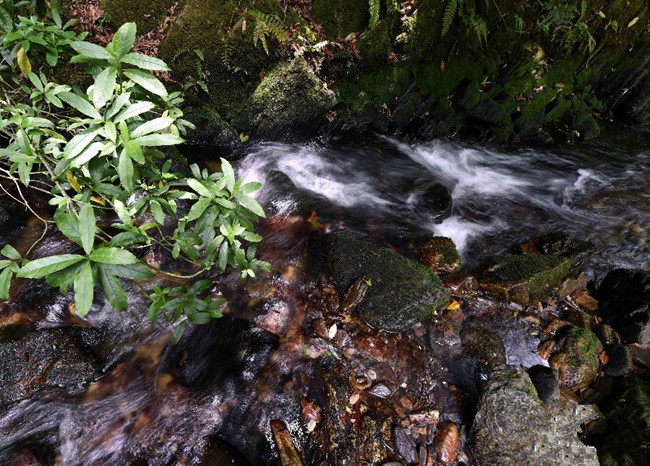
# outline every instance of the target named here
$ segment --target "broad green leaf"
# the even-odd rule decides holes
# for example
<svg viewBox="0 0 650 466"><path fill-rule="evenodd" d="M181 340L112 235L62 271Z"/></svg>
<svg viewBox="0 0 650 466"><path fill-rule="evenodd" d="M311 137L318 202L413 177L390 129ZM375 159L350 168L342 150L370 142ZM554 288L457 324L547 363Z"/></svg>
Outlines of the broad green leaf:
<svg viewBox="0 0 650 466"><path fill-rule="evenodd" d="M132 160L131 162L131 157L127 155L126 150L123 150L119 157L118 168L118 173L121 185L128 191L132 191L133 187L134 170Z"/></svg>
<svg viewBox="0 0 650 466"><path fill-rule="evenodd" d="M241 195L238 199L241 205L252 212L260 217L265 218L265 214L262 208L257 201L250 197L245 195Z"/></svg>
<svg viewBox="0 0 650 466"><path fill-rule="evenodd" d="M29 279L42 278L49 274L57 272L84 259L84 256L69 254L52 256L32 261L22 267L17 276L21 278L31 278Z"/></svg>
<svg viewBox="0 0 650 466"><path fill-rule="evenodd" d="M86 316L91 308L94 296L94 285L92 269L89 262L84 262L79 269L74 280L74 287L75 305L77 313L82 317Z"/></svg>
<svg viewBox="0 0 650 466"><path fill-rule="evenodd" d="M146 90L161 97L167 96L167 91L163 83L154 76L147 72L142 71L140 70L130 69L124 71L124 75Z"/></svg>
<svg viewBox="0 0 650 466"><path fill-rule="evenodd" d="M231 193L234 189L235 183L235 178L234 171L231 165L228 161L221 157L221 166L224 177L226 180L226 185Z"/></svg>
<svg viewBox="0 0 650 466"><path fill-rule="evenodd" d="M115 34L112 41L114 48L114 52L121 58L128 54L135 43L136 35L136 23L130 22L122 25Z"/></svg>
<svg viewBox="0 0 650 466"><path fill-rule="evenodd" d="M142 114L149 111L156 106L151 102L137 102L137 103L130 105L119 113L114 120L115 123L119 123L128 119L133 118Z"/></svg>
<svg viewBox="0 0 650 466"><path fill-rule="evenodd" d="M172 337L172 343L177 344L180 340L184 333L185 328L188 322L184 321L183 321L174 329Z"/></svg>
<svg viewBox="0 0 650 466"><path fill-rule="evenodd" d="M27 76L32 83L36 88L42 92L44 89L43 85L38 76L34 73L28 73Z"/></svg>
<svg viewBox="0 0 650 466"><path fill-rule="evenodd" d="M95 142L89 146L85 149L77 156L73 159L71 163L71 167L80 167L91 160L100 153L105 146L103 142Z"/></svg>
<svg viewBox="0 0 650 466"><path fill-rule="evenodd" d="M25 49L22 46L17 53L17 61L22 73L26 75L32 72L31 64L28 57Z"/></svg>
<svg viewBox="0 0 650 466"><path fill-rule="evenodd" d="M93 208L90 203L86 203L81 207L79 215L79 229L82 246L86 254L90 254L93 249L96 230L96 221Z"/></svg>
<svg viewBox="0 0 650 466"><path fill-rule="evenodd" d="M124 146L127 153L130 157L138 163L143 164L145 163L145 158L141 147L136 140L130 140Z"/></svg>
<svg viewBox="0 0 650 466"><path fill-rule="evenodd" d="M136 66L142 69L154 71L170 71L168 67L165 62L157 58L137 53L130 53L122 57L122 62Z"/></svg>
<svg viewBox="0 0 650 466"><path fill-rule="evenodd" d="M188 221L193 221L201 217L201 216L210 205L212 201L210 198L202 197L192 206L189 212L187 218Z"/></svg>
<svg viewBox="0 0 650 466"><path fill-rule="evenodd" d="M223 271L226 269L228 256L229 246L227 242L224 242L221 247L219 253L219 258L218 263L219 269Z"/></svg>
<svg viewBox="0 0 650 466"><path fill-rule="evenodd" d="M4 246L0 252L2 255L10 259L15 260L20 260L21 256L19 252L12 246L8 244Z"/></svg>
<svg viewBox="0 0 650 466"><path fill-rule="evenodd" d="M89 146L96 136L98 135L99 131L97 130L89 133L79 134L73 137L66 145L64 149L64 156L68 159L72 159L79 155L85 148Z"/></svg>
<svg viewBox="0 0 650 466"><path fill-rule="evenodd" d="M159 117L143 124L138 127L132 131L131 136L135 138L163 130L169 127L174 121L174 119L167 117Z"/></svg>
<svg viewBox="0 0 650 466"><path fill-rule="evenodd" d="M123 249L110 247L104 247L106 248L101 248L94 251L89 256L92 261L103 264L126 265L135 264L139 262L139 261L135 255L128 251Z"/></svg>
<svg viewBox="0 0 650 466"><path fill-rule="evenodd" d="M211 191L206 187L199 181L195 179L191 178L187 180L187 184L196 192L200 195L205 197L210 198L214 197Z"/></svg>
<svg viewBox="0 0 650 466"><path fill-rule="evenodd" d="M103 71L96 77L93 88L93 103L96 108L101 108L105 106L108 101L112 97L115 90L117 71L113 66Z"/></svg>
<svg viewBox="0 0 650 466"><path fill-rule="evenodd" d="M239 192L239 193L244 194L249 194L253 192L257 191L262 188L262 183L258 182L249 182L251 183L247 183L240 187Z"/></svg>
<svg viewBox="0 0 650 466"><path fill-rule="evenodd" d="M67 237L77 243L81 245L81 234L79 230L79 223L77 218L73 214L65 212L62 210L57 210L54 216L54 219L58 229Z"/></svg>
<svg viewBox="0 0 650 466"><path fill-rule="evenodd" d="M116 276L111 271L109 266L99 266L98 268L99 282L105 297L112 307L116 310L122 312L126 310L128 306L127 298L123 288Z"/></svg>
<svg viewBox="0 0 650 466"><path fill-rule="evenodd" d="M113 118L124 106L129 101L131 94L128 92L121 94L117 97L115 99L108 108L106 115L106 119L109 120Z"/></svg>
<svg viewBox="0 0 650 466"><path fill-rule="evenodd" d="M160 204L157 200L152 200L150 203L150 209L157 223L161 225L164 225L165 217L163 210Z"/></svg>
<svg viewBox="0 0 650 466"><path fill-rule="evenodd" d="M148 280L154 277L156 275L148 269L143 263L135 263L137 264L121 265L107 265L107 266L113 274L119 277L132 280Z"/></svg>
<svg viewBox="0 0 650 466"><path fill-rule="evenodd" d="M151 134L144 136L139 137L134 139L139 145L145 147L166 146L177 145L183 143L184 139L174 135L165 133L167 134Z"/></svg>
<svg viewBox="0 0 650 466"><path fill-rule="evenodd" d="M73 42L69 45L84 58L88 58L110 60L112 57L110 53L104 48L95 44L89 42L83 41L76 41L78 42Z"/></svg>
<svg viewBox="0 0 650 466"><path fill-rule="evenodd" d="M242 238L252 243L256 243L262 241L263 238L261 236L251 232L246 231L242 233L241 234Z"/></svg>
<svg viewBox="0 0 650 466"><path fill-rule="evenodd" d="M9 294L11 282L11 280L13 273L11 269L7 268L0 273L0 300L6 300L9 298Z"/></svg>
<svg viewBox="0 0 650 466"><path fill-rule="evenodd" d="M62 92L57 96L62 100L80 112L89 117L95 119L102 119L101 115L93 105L85 99L73 93L69 92Z"/></svg>

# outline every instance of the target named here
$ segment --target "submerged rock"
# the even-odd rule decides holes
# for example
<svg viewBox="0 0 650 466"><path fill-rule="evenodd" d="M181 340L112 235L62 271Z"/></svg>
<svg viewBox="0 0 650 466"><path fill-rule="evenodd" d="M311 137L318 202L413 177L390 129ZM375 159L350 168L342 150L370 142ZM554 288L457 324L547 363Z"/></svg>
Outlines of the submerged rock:
<svg viewBox="0 0 650 466"><path fill-rule="evenodd" d="M544 236L534 238L520 244L515 252L527 254L536 254L551 255L566 258L571 261L572 270L578 270L592 253L594 248L593 244L585 241L579 240L565 233L552 233Z"/></svg>
<svg viewBox="0 0 650 466"><path fill-rule="evenodd" d="M414 252L416 260L434 273L455 273L461 266L461 258L454 242L450 238L444 237L433 237L417 245Z"/></svg>
<svg viewBox="0 0 650 466"><path fill-rule="evenodd" d="M609 273L601 283L596 297L600 301L598 314L602 317L605 322L618 331L625 342L631 343L650 344L650 272L637 270L630 270L618 269Z"/></svg>
<svg viewBox="0 0 650 466"><path fill-rule="evenodd" d="M576 435L582 424L597 417L595 411L589 406L574 405L563 401L544 407L537 396L536 389L527 373L523 369L510 366L502 366L493 372L479 401L478 411L471 432L475 455L479 464L497 464L501 466L546 465L599 465L596 449L583 444Z"/></svg>
<svg viewBox="0 0 650 466"><path fill-rule="evenodd" d="M525 254L508 254L494 257L484 265L484 270L479 280L483 289L498 299L512 301L524 305L529 305L542 298L563 278L569 273L571 262L567 259L549 255Z"/></svg>
<svg viewBox="0 0 650 466"><path fill-rule="evenodd" d="M406 330L448 304L448 292L443 286L438 277L430 271L404 257L385 248L366 242L358 240L345 233L330 234L327 239L327 257L330 271L335 281L339 294L344 294L357 279L367 280L371 283L362 301L358 304L357 308L365 320L373 327L387 331L400 332Z"/></svg>
<svg viewBox="0 0 650 466"><path fill-rule="evenodd" d="M0 342L0 406L20 400L28 398L41 389L59 387L73 391L81 388L86 384L98 377L100 373L91 355L85 353L76 343L74 338L69 332L59 329L36 331L30 333L18 340L8 340Z"/></svg>

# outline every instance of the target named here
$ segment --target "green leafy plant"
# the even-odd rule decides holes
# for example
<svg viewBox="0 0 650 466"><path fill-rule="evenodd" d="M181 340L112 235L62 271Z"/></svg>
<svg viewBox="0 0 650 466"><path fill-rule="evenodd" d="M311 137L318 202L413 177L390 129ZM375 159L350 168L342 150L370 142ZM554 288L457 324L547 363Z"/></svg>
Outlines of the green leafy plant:
<svg viewBox="0 0 650 466"><path fill-rule="evenodd" d="M160 312L179 325L173 335L176 342L188 322L199 325L219 316L225 300L212 295L210 280L195 281L213 270L238 269L242 278L254 276L257 269L269 270L269 265L255 258L257 244L262 238L254 233L254 224L264 213L261 206L249 195L261 187L259 183L244 184L237 179L230 164L222 158L222 172L209 173L193 164L190 173L173 171L172 161L161 149L183 143L183 134L194 127L185 120L179 106L183 100L179 92L169 92L154 73L168 71L167 64L156 58L131 51L136 37L135 23L127 23L120 28L106 47L83 41L71 42L70 47L78 53L70 61L88 64L94 82L86 91L48 82L44 73L27 72L27 82L11 94L13 101L4 103L0 116L0 131L10 142L0 150L0 175L12 183L15 191L6 193L22 203L44 223L42 239L52 225L75 244L78 252L29 260L30 250L22 256L9 246L1 250L6 259L0 262L0 297L8 297L12 277L46 280L49 285L59 287L62 293L73 290L76 310L80 316L87 316L93 302L95 286L99 286L113 308L122 311L129 305L120 279L144 283L155 276L187 281L187 286L153 287L149 317L156 320ZM160 246L183 265L176 263L172 272L141 261L136 253ZM51 221L42 217L30 206L27 193L30 189L48 195L55 211Z"/></svg>
<svg viewBox="0 0 650 466"><path fill-rule="evenodd" d="M460 18L469 33L474 34L481 44L486 44L487 40L488 30L486 21L481 17L477 11L477 6L475 0L447 0L442 21L441 37L445 37L448 33L452 25L456 18ZM486 0L485 4L487 9L488 4Z"/></svg>
<svg viewBox="0 0 650 466"><path fill-rule="evenodd" d="M268 42L271 38L282 44L288 43L290 37L282 20L276 15L272 14L268 14L258 10L245 10L233 28L234 31L240 29L244 32L248 31L247 24L250 20L253 24L253 41L255 45L261 44L267 55L270 53Z"/></svg>
<svg viewBox="0 0 650 466"><path fill-rule="evenodd" d="M536 26L541 30L544 35L548 37L554 42L563 45L566 50L570 52L577 47L582 49L586 52L592 53L596 46L596 41L590 31L586 20L587 4L586 0L582 0L579 7L569 3L556 0L546 0L542 1L538 0L538 5L543 13Z"/></svg>

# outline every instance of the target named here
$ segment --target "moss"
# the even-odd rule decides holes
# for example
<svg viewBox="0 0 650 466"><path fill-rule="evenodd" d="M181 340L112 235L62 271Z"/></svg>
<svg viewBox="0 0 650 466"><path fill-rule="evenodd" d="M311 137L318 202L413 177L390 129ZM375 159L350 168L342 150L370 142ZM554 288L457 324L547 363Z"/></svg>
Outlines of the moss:
<svg viewBox="0 0 650 466"><path fill-rule="evenodd" d="M110 26L116 29L126 22L134 22L136 23L139 34L144 34L159 27L173 3L171 0L102 0L101 7L104 11L104 18Z"/></svg>
<svg viewBox="0 0 650 466"><path fill-rule="evenodd" d="M334 94L322 86L312 70L302 57L297 57L289 63L279 65L266 75L251 97L248 105L246 119L251 125L250 131L255 133L257 137L276 139L305 139L313 135L322 124L326 123L325 115L335 102Z"/></svg>
<svg viewBox="0 0 650 466"><path fill-rule="evenodd" d="M427 269L392 251L354 238L344 233L335 233L328 236L328 257L330 269L339 293L343 294L360 277L372 282L363 300L359 304L357 308L367 322L374 327L389 331L400 332L427 318L434 312L448 305L448 293L437 276Z"/></svg>
<svg viewBox="0 0 650 466"><path fill-rule="evenodd" d="M240 29L233 31L232 27L240 17L239 2L226 0L187 0L187 4L179 14L171 28L168 36L161 45L160 55L171 67L175 79L183 82L197 75L197 58L194 51L198 49L203 51L205 58L204 68L209 74L207 81L210 102L225 119L230 120L244 108L246 100L252 93L260 81L260 77L281 57L279 45L269 39L270 55L266 54L262 48L254 46L251 29L243 33ZM277 2L273 0L250 0L247 7L271 14L282 14Z"/></svg>
<svg viewBox="0 0 650 466"><path fill-rule="evenodd" d="M370 70L381 68L386 66L389 62L389 57L391 50L391 38L389 33L389 29L387 21L383 20L378 23L374 29L363 34L360 39L358 44L358 48L362 58L361 62L363 67Z"/></svg>
<svg viewBox="0 0 650 466"><path fill-rule="evenodd" d="M322 26L323 31L329 38L333 40L339 37L344 38L353 32L360 33L366 29L369 19L369 9L367 0L314 0L312 8L312 17L314 21Z"/></svg>
<svg viewBox="0 0 650 466"><path fill-rule="evenodd" d="M522 254L520 255L507 255L497 256L484 265L484 270L480 280L482 288L501 299L511 300L523 305L527 305L542 297L563 278L567 275L572 264L568 259L547 255Z"/></svg>

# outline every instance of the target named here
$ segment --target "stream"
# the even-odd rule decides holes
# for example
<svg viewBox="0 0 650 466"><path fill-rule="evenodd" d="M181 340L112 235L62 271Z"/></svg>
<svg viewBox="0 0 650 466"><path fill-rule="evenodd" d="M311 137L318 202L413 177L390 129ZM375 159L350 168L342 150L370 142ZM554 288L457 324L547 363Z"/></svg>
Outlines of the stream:
<svg viewBox="0 0 650 466"><path fill-rule="evenodd" d="M412 145L382 137L303 144L262 143L249 146L235 164L239 177L263 182L264 188L255 195L269 217L259 227L265 239L259 254L273 265L274 275L241 284L233 274L214 278L216 289L230 298L230 311L223 319L192 330L175 346L169 343L171 331L164 323L151 324L144 318L147 304L136 288L127 289L131 308L120 315L98 296L86 321L70 314L67 299L42 284L19 285L8 302L0 305L0 322L16 322L10 352L26 361L27 370L2 383L9 394L0 405L0 464L279 464L276 447L282 434L268 426L280 419L307 464L334 464L344 448L363 450L364 458L395 458L396 453L375 446L366 453L362 441L391 429L378 422L355 433L360 443L345 447L336 444L337 421L352 423L364 413L337 411L325 401L359 395L373 413L386 413L393 409L427 414L432 419L470 426L477 398L476 381L463 371L475 370L475 363L465 357L458 338L445 328L421 324L403 336L375 331L360 324L351 325L330 309L330 301L339 299L323 279L323 267L309 252L322 232L344 228L374 242L398 247L415 238L437 235L452 237L462 255L464 270L472 270L486 258L536 236L559 231L594 244L595 252L587 265L590 279L599 280L612 268L650 268L650 133L613 128L596 142L553 149L525 149L509 152L441 141ZM500 327L508 362L528 367L544 363L535 353L540 335L520 319L501 324L493 313L484 319L478 305L476 325ZM51 253L66 250L56 238L49 236L38 250ZM347 370L358 374L354 390L341 388ZM327 431L309 435L304 419L313 419ZM26 242L33 236L28 226L12 234ZM470 454L460 453L459 463L474 464ZM373 398L366 394L366 382L373 385ZM375 419L394 419L392 410ZM497 309L512 315L507 305ZM485 310L498 308L486 301ZM376 359L370 366L368 353Z"/></svg>

